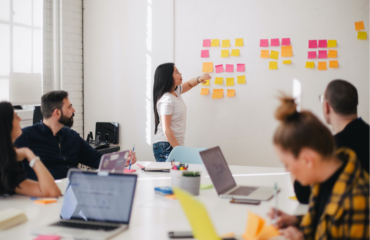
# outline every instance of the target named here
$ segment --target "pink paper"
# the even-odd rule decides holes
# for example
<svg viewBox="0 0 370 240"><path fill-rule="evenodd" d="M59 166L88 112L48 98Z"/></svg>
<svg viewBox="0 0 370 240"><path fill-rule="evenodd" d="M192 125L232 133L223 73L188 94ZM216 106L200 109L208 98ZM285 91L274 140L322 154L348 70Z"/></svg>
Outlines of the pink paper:
<svg viewBox="0 0 370 240"><path fill-rule="evenodd" d="M309 48L317 48L317 40L309 40Z"/></svg>
<svg viewBox="0 0 370 240"><path fill-rule="evenodd" d="M319 48L326 48L327 46L327 40L319 40Z"/></svg>
<svg viewBox="0 0 370 240"><path fill-rule="evenodd" d="M55 235L40 235L35 239L33 240L58 240L62 237Z"/></svg>
<svg viewBox="0 0 370 240"><path fill-rule="evenodd" d="M271 46L280 46L279 39L280 38L274 38L276 39L271 39Z"/></svg>
<svg viewBox="0 0 370 240"><path fill-rule="evenodd" d="M316 52L317 51L309 51L308 54L308 59L313 59L317 57Z"/></svg>
<svg viewBox="0 0 370 240"><path fill-rule="evenodd" d="M269 46L268 41L268 39L261 39L260 42L260 47L268 47Z"/></svg>
<svg viewBox="0 0 370 240"><path fill-rule="evenodd" d="M221 65L217 65L215 66L216 70L216 73L220 73L224 72L224 69L222 63Z"/></svg>
<svg viewBox="0 0 370 240"><path fill-rule="evenodd" d="M237 72L244 72L245 70L245 64L237 64Z"/></svg>
<svg viewBox="0 0 370 240"><path fill-rule="evenodd" d="M132 169L124 169L124 173L129 173L136 172L136 170Z"/></svg>
<svg viewBox="0 0 370 240"><path fill-rule="evenodd" d="M209 50L201 50L201 58L208 58L209 56Z"/></svg>
<svg viewBox="0 0 370 240"><path fill-rule="evenodd" d="M211 45L211 39L204 39L203 42L203 47L210 47Z"/></svg>
<svg viewBox="0 0 370 240"><path fill-rule="evenodd" d="M233 64L226 64L226 72L233 72L234 71L234 67Z"/></svg>
<svg viewBox="0 0 370 240"><path fill-rule="evenodd" d="M282 44L280 45L285 46L289 46L290 44L290 38L282 38Z"/></svg>
<svg viewBox="0 0 370 240"><path fill-rule="evenodd" d="M327 58L327 50L319 50L318 58Z"/></svg>
<svg viewBox="0 0 370 240"><path fill-rule="evenodd" d="M137 163L136 162L137 167L138 165L140 169L143 169L145 167L141 165Z"/></svg>

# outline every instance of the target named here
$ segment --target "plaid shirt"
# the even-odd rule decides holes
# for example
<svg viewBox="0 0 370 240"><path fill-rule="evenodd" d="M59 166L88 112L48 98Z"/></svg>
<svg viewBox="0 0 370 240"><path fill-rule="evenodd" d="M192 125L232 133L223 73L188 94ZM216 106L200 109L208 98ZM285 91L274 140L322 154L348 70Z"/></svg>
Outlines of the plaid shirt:
<svg viewBox="0 0 370 240"><path fill-rule="evenodd" d="M320 184L315 184L312 188L309 207L309 211L302 219L300 224L301 230L306 240L313 239L321 240L332 239L365 239L369 240L369 175L361 168L359 163L356 159L356 155L352 150L346 149L340 149L336 152L339 159L348 159L346 166L333 187L332 193L320 218L317 225L316 234L313 231L312 221L315 215L315 206L319 192Z"/></svg>

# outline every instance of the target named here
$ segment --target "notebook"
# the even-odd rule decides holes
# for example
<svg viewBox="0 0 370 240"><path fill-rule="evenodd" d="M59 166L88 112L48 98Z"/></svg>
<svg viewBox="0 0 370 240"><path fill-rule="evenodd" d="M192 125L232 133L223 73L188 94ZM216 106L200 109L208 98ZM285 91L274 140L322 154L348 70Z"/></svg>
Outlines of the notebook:
<svg viewBox="0 0 370 240"><path fill-rule="evenodd" d="M152 162L144 168L142 169L145 171L162 172L169 172L172 167L172 166L171 162ZM180 162L175 162L175 165L178 165L179 163Z"/></svg>

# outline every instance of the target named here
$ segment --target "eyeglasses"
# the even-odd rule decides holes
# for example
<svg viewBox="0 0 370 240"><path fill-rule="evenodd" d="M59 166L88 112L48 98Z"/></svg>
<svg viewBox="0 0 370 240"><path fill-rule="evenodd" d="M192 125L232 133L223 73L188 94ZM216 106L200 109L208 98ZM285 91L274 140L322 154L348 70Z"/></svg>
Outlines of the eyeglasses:
<svg viewBox="0 0 370 240"><path fill-rule="evenodd" d="M324 95L320 94L322 95L319 95L319 100L322 104L323 103L325 99L324 100Z"/></svg>

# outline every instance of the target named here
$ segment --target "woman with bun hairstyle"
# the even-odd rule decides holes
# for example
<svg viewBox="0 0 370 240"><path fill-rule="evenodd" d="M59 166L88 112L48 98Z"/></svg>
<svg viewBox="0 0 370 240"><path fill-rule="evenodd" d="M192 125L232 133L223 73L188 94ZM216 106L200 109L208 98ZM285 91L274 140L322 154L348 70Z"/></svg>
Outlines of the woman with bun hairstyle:
<svg viewBox="0 0 370 240"><path fill-rule="evenodd" d="M314 115L308 111L297 112L294 99L282 96L280 105L275 113L275 118L281 122L274 134L273 141L276 154L289 172L303 185L312 187L312 193L310 197L309 210L305 216L292 216L273 208L268 215L272 220L277 212L276 224L286 239L369 239L369 176L361 167L354 152L348 149L335 150L333 136L323 123Z"/></svg>

